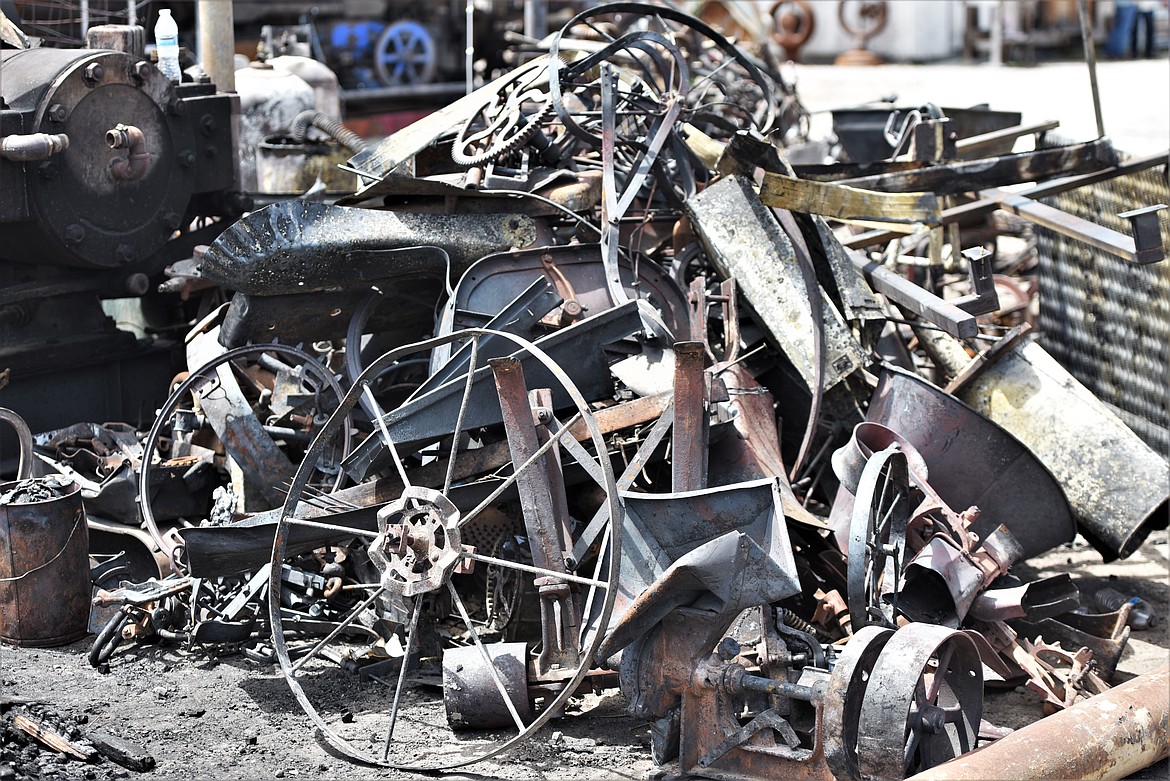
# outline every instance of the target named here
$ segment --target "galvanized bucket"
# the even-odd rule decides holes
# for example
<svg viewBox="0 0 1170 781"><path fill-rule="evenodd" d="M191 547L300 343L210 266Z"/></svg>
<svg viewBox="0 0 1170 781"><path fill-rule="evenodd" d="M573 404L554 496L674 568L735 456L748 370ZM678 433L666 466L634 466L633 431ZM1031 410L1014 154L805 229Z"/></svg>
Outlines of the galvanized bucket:
<svg viewBox="0 0 1170 781"><path fill-rule="evenodd" d="M0 484L0 641L19 646L52 646L70 643L86 635L91 589L88 561L88 530L79 486L60 476L50 476Z"/></svg>

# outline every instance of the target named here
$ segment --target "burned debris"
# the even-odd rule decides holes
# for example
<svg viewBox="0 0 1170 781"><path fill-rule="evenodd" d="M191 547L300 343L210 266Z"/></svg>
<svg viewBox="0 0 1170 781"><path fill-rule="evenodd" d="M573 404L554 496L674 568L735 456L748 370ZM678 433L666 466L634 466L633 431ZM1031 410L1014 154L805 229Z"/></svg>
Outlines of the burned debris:
<svg viewBox="0 0 1170 781"><path fill-rule="evenodd" d="M1106 561L1129 556L1167 520L1170 468L1157 451L1052 357L1037 337L1024 260L999 254L988 215L1000 208L1164 276L1156 210L1133 211L1130 236L1036 200L1130 171L1106 139L1012 154L1011 142L1036 128L968 125L933 105L891 115L875 158L854 149L832 163L792 164L812 143L794 91L767 48L752 55L701 21L671 8L619 2L579 13L518 68L376 144L346 143L357 190L340 198L278 200L222 225L169 270L168 289L208 296L182 346L186 362L148 428L86 422L33 435L17 413L2 411L21 443L18 481L0 487L0 636L16 644L66 643L92 631L91 665L117 676L119 647L152 639L211 656L233 653L278 666L309 721L335 749L359 763L422 770L450 770L518 747L585 691L620 690L633 718L649 722L653 760L708 778L904 779L925 772L961 778L965 754L1006 734L983 717L984 687L1024 685L1048 711L1088 712L1102 702L1129 703L1111 681L1129 636L1160 619L1124 595L1082 593L1068 574L1025 580L1015 566L1083 536ZM1139 746L1124 761L1133 769L1165 757L1166 695L1132 682L1154 719L1114 729ZM68 249L73 265L116 267L118 249L69 238L41 236ZM29 599L61 606L67 593L81 605L46 628L29 626ZM8 221L25 237L45 232L32 179L26 212ZM165 125L176 139L197 131L173 109ZM187 199L214 187L180 171ZM241 205L195 199L220 217ZM300 137L326 119L298 115ZM134 71L111 52L106 72ZM152 255L157 235L130 249Z"/></svg>

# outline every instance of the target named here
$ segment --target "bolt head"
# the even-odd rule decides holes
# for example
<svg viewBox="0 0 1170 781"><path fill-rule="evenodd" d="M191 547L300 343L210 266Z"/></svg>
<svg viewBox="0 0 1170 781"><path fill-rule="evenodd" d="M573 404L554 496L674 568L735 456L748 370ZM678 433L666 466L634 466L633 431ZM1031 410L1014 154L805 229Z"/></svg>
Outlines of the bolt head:
<svg viewBox="0 0 1170 781"><path fill-rule="evenodd" d="M57 175L59 170L56 162L50 161L44 161L38 167L38 171L41 177L45 179L54 179Z"/></svg>
<svg viewBox="0 0 1170 781"><path fill-rule="evenodd" d="M194 152L188 150L180 151L177 156L178 164L184 168L190 168L195 162L196 158Z"/></svg>
<svg viewBox="0 0 1170 781"><path fill-rule="evenodd" d="M142 82L146 80L150 77L153 68L147 61L143 60L134 64L131 73L131 78L138 82Z"/></svg>
<svg viewBox="0 0 1170 781"><path fill-rule="evenodd" d="M47 112L48 119L52 122L59 123L64 122L67 116L67 111L64 105L58 103L51 104Z"/></svg>
<svg viewBox="0 0 1170 781"><path fill-rule="evenodd" d="M74 223L67 226L64 233L64 236L67 243L74 244L80 243L85 238L85 229L79 224Z"/></svg>
<svg viewBox="0 0 1170 781"><path fill-rule="evenodd" d="M177 230L180 226L181 222L181 216L177 213L173 211L166 211L161 217L161 222L165 228L171 231Z"/></svg>
<svg viewBox="0 0 1170 781"><path fill-rule="evenodd" d="M134 249L128 244L119 244L115 253L119 262L124 263L131 263L134 259Z"/></svg>
<svg viewBox="0 0 1170 781"><path fill-rule="evenodd" d="M84 79L92 85L103 80L104 76L104 67L99 62L94 62L87 65L83 73Z"/></svg>
<svg viewBox="0 0 1170 781"><path fill-rule="evenodd" d="M167 108L168 112L176 116L182 116L186 114L187 108L185 101L177 97L175 97L168 101Z"/></svg>

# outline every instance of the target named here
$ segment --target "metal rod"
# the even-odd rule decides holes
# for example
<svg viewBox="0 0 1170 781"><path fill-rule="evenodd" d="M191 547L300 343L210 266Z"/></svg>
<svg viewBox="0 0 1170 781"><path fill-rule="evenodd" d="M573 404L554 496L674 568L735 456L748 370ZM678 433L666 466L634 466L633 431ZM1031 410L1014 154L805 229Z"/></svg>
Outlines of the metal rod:
<svg viewBox="0 0 1170 781"><path fill-rule="evenodd" d="M295 673L317 654L321 649L339 635L368 607L386 591L383 586L376 591L356 608L328 635L312 647L305 656L292 665L291 671Z"/></svg>
<svg viewBox="0 0 1170 781"><path fill-rule="evenodd" d="M416 639L418 622L421 612L423 600L423 595L416 596L409 627L409 632L401 663L392 706L389 725L383 751L384 762L388 757L398 713L401 695L404 683L410 655Z"/></svg>
<svg viewBox="0 0 1170 781"><path fill-rule="evenodd" d="M1098 138L1105 137L1105 132L1098 86L1095 51L1095 44L1093 38L1093 32L1088 20L1087 0L1078 0L1077 4L1079 21L1086 61L1088 66L1093 104L1098 135Z"/></svg>
<svg viewBox="0 0 1170 781"><path fill-rule="evenodd" d="M473 380L477 367L479 340L478 335L472 337L471 350L467 370L465 385L453 434L450 455L442 491L444 495L449 493L454 475L459 441L473 384Z"/></svg>
<svg viewBox="0 0 1170 781"><path fill-rule="evenodd" d="M562 573L533 566L488 556L482 554L469 552L465 549L462 555L466 558L481 562L505 567L547 577L555 577L570 582L607 589L609 584L603 581L582 577L566 573Z"/></svg>

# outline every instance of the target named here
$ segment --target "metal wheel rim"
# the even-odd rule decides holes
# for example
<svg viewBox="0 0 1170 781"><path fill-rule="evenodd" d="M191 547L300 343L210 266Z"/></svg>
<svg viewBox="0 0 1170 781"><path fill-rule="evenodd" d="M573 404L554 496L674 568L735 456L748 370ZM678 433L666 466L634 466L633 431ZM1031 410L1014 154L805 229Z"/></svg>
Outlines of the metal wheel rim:
<svg viewBox="0 0 1170 781"><path fill-rule="evenodd" d="M310 462L319 455L318 442L327 442L357 403L371 379L402 357L464 339L491 336L507 339L541 363L552 375L573 400L598 455L611 519L608 556L610 563L604 599L594 624L596 628L581 651L582 661L575 674L524 730L488 751L453 761L423 765L382 759L358 748L333 730L314 706L295 676L285 640L280 600L281 582L279 563L284 561L290 521L307 481L307 472L299 467L288 494L274 540L268 597L273 643L283 676L301 707L329 744L351 758L367 764L409 770L447 770L485 760L509 750L527 739L557 713L583 680L591 668L595 651L601 642L613 608L619 571L621 531L619 496L600 428L588 409L588 404L570 379L551 358L536 346L514 335L489 329L470 328L391 350L369 364L355 382L335 412L322 428L307 452L302 464Z"/></svg>
<svg viewBox="0 0 1170 781"><path fill-rule="evenodd" d="M901 779L942 763L975 748L982 709L982 669L977 648L968 636L957 630L921 623L911 623L898 630L879 656L869 683L869 695L862 704L858 728L857 758L862 777L868 779ZM927 733L914 710L923 687L928 695L931 687L937 689L932 700L945 702L950 713L943 729L922 743L922 735ZM937 658L947 673L939 683L936 673L930 688L926 686L924 676L932 658ZM924 745L931 753L930 760L921 760Z"/></svg>
<svg viewBox="0 0 1170 781"><path fill-rule="evenodd" d="M161 408L143 444L142 467L139 476L137 501L143 525L161 551L167 554L177 571L186 574L186 564L171 554L168 543L162 535L151 507L150 496L150 466L165 424L204 374L236 359L258 353L270 352L301 360L304 365L312 366L315 374L326 383L338 400L343 399L345 395L336 378L309 353L294 346L273 343L264 345L246 345L229 350L206 363L177 385ZM341 441L342 457L348 454L351 444L352 427L348 414L342 418ZM340 472L333 488L338 487L344 478L344 473Z"/></svg>

